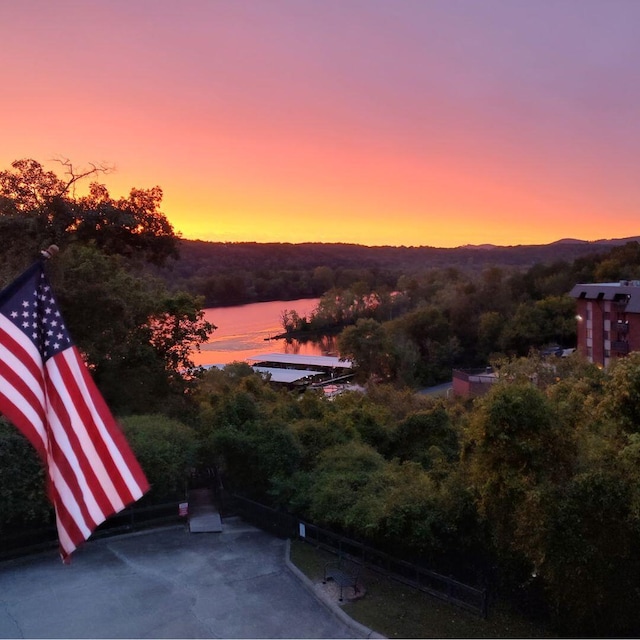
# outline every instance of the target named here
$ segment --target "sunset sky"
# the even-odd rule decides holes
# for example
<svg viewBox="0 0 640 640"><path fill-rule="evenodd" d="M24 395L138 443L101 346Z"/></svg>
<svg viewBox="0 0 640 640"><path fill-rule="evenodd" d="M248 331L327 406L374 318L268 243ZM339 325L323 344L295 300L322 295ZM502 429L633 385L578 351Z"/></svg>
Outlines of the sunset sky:
<svg viewBox="0 0 640 640"><path fill-rule="evenodd" d="M426 245L444 247L485 243L505 245L547 243L567 236L589 240L640 235L640 0L32 0L0 4L0 170L19 158L32 158L59 172L52 158L68 157L77 168L104 161L117 169L101 179L115 196L158 185L164 190L163 211L183 237L215 241L350 242L369 245Z"/></svg>

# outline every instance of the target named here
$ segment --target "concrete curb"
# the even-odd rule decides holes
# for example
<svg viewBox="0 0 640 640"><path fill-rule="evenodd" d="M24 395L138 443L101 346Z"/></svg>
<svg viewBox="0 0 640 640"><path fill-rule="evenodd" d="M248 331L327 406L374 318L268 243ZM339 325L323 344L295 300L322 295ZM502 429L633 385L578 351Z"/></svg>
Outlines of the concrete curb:
<svg viewBox="0 0 640 640"><path fill-rule="evenodd" d="M285 548L285 563L287 567L294 575L330 612L362 638L371 639L386 639L386 637L370 629L364 625L356 621L345 613L343 609L317 590L312 582L298 567L294 565L290 558L290 547L291 541L287 538Z"/></svg>

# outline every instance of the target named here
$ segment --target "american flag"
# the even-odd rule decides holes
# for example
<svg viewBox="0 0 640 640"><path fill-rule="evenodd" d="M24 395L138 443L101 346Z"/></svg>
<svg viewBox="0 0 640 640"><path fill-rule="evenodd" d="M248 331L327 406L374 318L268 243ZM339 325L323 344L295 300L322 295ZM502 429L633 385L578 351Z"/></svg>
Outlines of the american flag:
<svg viewBox="0 0 640 640"><path fill-rule="evenodd" d="M37 262L0 293L0 410L29 440L38 452L47 469L49 496L54 505L61 553L65 560L106 519L140 498L149 488L146 478L120 429L95 385L78 349L73 343L59 310L41 260Z"/></svg>

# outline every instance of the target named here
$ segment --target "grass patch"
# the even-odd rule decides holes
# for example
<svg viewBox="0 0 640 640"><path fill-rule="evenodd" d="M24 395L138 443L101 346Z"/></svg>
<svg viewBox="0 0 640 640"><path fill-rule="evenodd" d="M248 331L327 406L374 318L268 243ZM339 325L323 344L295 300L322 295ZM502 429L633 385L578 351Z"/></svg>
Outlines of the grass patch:
<svg viewBox="0 0 640 640"><path fill-rule="evenodd" d="M361 575L361 581L366 592L364 598L344 604L342 608L350 617L371 629L389 638L557 638L545 627L523 618L499 602L490 608L488 618L482 618L372 571L365 570ZM291 542L291 561L314 582L322 580L325 563L334 560L336 556L302 541L296 540Z"/></svg>

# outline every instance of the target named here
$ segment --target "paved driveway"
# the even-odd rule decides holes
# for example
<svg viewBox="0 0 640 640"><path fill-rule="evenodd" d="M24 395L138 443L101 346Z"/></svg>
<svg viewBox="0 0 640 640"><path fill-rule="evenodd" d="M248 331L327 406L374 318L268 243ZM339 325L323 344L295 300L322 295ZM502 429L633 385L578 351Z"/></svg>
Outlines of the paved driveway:
<svg viewBox="0 0 640 640"><path fill-rule="evenodd" d="M174 527L127 536L108 538L88 543L75 552L71 565L63 566L55 552L0 563L0 638L354 638L354 630L319 601L285 565L285 541L240 522L225 525L222 533L189 534L183 527Z"/></svg>

